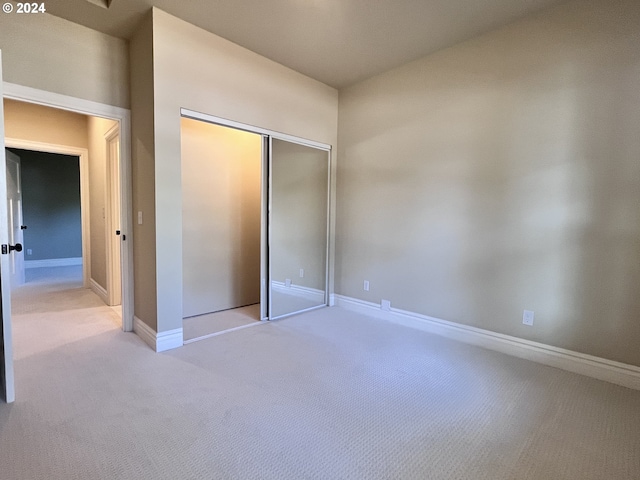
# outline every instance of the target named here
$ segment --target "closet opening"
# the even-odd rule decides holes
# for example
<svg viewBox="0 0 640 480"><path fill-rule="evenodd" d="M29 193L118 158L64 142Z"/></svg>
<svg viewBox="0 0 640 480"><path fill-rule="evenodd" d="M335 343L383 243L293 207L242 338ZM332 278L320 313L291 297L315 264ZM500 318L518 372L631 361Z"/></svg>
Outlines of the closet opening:
<svg viewBox="0 0 640 480"><path fill-rule="evenodd" d="M220 332L257 324L261 319L260 307L261 249L261 209L263 141L262 135L183 117L181 121L181 148L183 201L182 210L183 248L183 329L185 343L211 336Z"/></svg>
<svg viewBox="0 0 640 480"><path fill-rule="evenodd" d="M328 305L330 224L330 146L280 133L182 109L181 126L182 220L183 336L185 344L233 330L258 325L265 320L275 320Z"/></svg>

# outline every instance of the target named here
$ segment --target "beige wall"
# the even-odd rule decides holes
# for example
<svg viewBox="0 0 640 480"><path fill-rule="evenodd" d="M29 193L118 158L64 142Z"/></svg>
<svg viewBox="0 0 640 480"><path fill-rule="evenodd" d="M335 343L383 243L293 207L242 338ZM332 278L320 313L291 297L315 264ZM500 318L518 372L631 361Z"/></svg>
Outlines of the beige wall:
<svg viewBox="0 0 640 480"><path fill-rule="evenodd" d="M3 58L3 81L120 107L129 108L128 70L128 49L127 42L98 32L48 14L26 15L11 15L1 14L0 19L0 48Z"/></svg>
<svg viewBox="0 0 640 480"><path fill-rule="evenodd" d="M152 328L157 331L157 294L156 289L155 202L154 88L153 67L153 36L152 17L150 12L139 26L130 42L131 87L132 171L132 190L134 227L133 244L134 286L134 315ZM143 224L138 223L138 212L142 212Z"/></svg>
<svg viewBox="0 0 640 480"><path fill-rule="evenodd" d="M88 117L89 174L90 212L91 278L101 286L107 290L106 231L106 204L107 144L105 136L117 123L116 121L95 117Z"/></svg>
<svg viewBox="0 0 640 480"><path fill-rule="evenodd" d="M182 327L182 280L179 272L183 272L182 257L178 252L182 252L182 230L176 227L182 224L182 198L180 148L180 107L186 108L334 145L337 139L337 91L245 49L158 10L153 10L154 94L156 222L157 309L158 318L157 331L164 331Z"/></svg>
<svg viewBox="0 0 640 480"><path fill-rule="evenodd" d="M262 150L262 136L189 119L181 119L182 192L183 272L183 316L188 317L258 303L260 299L261 176Z"/></svg>
<svg viewBox="0 0 640 480"><path fill-rule="evenodd" d="M388 298L395 307L640 366L640 268L640 136L637 129L640 124L640 2L621 0L590 0L568 3L348 88L340 93L340 104L336 292L375 302ZM535 310L535 326L522 326L522 309ZM362 281L371 281L371 291L363 292Z"/></svg>
<svg viewBox="0 0 640 480"><path fill-rule="evenodd" d="M80 114L29 103L4 99L5 121L5 137L38 142L82 148L88 148L87 133L87 117Z"/></svg>

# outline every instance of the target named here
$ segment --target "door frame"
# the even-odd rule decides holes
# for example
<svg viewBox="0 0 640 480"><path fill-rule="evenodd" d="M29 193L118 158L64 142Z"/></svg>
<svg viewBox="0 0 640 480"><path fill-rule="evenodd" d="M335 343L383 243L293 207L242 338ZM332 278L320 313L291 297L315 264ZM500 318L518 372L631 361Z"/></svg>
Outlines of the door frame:
<svg viewBox="0 0 640 480"><path fill-rule="evenodd" d="M79 157L80 187L81 224L82 236L83 287L88 288L90 284L91 273L90 264L90 251L89 216L89 182L88 153L88 149L58 144L53 144L5 137L5 148L15 148L48 153L69 155Z"/></svg>
<svg viewBox="0 0 640 480"><path fill-rule="evenodd" d="M270 267L268 273L268 316L270 320L276 320L290 316L324 307L325 306L330 306L330 294L329 290L330 282L330 270L329 266L330 262L330 244L331 238L330 234L331 204L331 149L313 146L305 143L276 135L269 136L268 143L269 150L268 157L268 192L267 190L268 214L267 223L271 224L273 187L272 186L273 164L273 140L277 140L312 148L320 151L324 151L327 155L327 180L326 219L325 260L325 275L324 304L317 305L275 316L272 315L272 299L273 283L272 272ZM268 246L272 245L272 233L270 228L268 234ZM268 247L268 263L271 264L271 251Z"/></svg>
<svg viewBox="0 0 640 480"><path fill-rule="evenodd" d="M11 300L10 267L8 255L0 255L0 337L0 394L4 393L4 400L8 403L12 403L15 399L15 393L13 359L13 347L11 313ZM0 215L0 244L8 245L9 234L8 227L7 189L6 174L6 158L0 169ZM4 132L4 105L0 102L0 155L5 157ZM0 82L2 79L2 53L0 49ZM0 84L0 97L3 89Z"/></svg>
<svg viewBox="0 0 640 480"><path fill-rule="evenodd" d="M105 118L118 121L120 129L120 153L121 217L122 233L128 236L121 251L122 255L122 331L133 331L133 309L134 305L133 276L133 243L131 159L131 113L128 109L28 87L7 82L3 82L3 97L24 102L36 104L87 115Z"/></svg>

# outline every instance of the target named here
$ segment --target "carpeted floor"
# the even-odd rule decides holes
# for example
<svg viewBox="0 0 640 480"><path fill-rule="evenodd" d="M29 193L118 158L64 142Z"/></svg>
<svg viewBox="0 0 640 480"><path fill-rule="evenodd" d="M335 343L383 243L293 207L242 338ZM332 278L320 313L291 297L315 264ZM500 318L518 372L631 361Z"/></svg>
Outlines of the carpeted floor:
<svg viewBox="0 0 640 480"><path fill-rule="evenodd" d="M13 405L0 404L0 480L107 479L541 479L640 479L640 391L635 391L329 307L225 334L160 354L153 353L135 334L121 332L114 323L112 310L93 305L69 310L67 300L47 314L18 314L14 318L16 401ZM79 306L87 300L84 292L76 290Z"/></svg>

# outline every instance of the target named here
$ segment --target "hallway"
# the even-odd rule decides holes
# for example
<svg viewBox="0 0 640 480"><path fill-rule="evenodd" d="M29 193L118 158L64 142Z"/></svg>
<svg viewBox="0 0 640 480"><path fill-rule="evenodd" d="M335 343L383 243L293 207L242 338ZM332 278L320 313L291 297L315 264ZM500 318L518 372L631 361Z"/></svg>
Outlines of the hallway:
<svg viewBox="0 0 640 480"><path fill-rule="evenodd" d="M18 360L81 340L109 332L116 332L120 330L121 320L116 311L103 303L100 298L89 289L82 286L82 265L72 266L26 269L26 283L12 291L12 314L14 345L14 359Z"/></svg>

